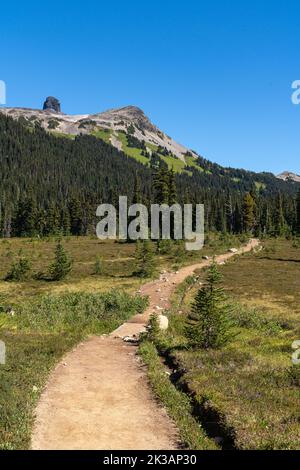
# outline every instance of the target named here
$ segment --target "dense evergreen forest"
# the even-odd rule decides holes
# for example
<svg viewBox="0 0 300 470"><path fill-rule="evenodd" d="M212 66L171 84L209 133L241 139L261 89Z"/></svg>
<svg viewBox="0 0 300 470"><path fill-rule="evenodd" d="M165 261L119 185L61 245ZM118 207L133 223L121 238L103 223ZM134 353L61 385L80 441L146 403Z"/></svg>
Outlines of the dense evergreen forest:
<svg viewBox="0 0 300 470"><path fill-rule="evenodd" d="M300 234L300 198L299 185L279 180L269 173L257 174L249 171L225 168L199 157L199 165L203 168L202 172L194 167L188 167L188 173L176 174L154 153L148 167L139 163L100 139L92 136L82 135L72 139L51 134L37 125L33 130L10 118L0 115L0 237L23 236L44 236L60 233L77 235L95 233L96 218L95 214L98 204L106 202L118 205L118 195L128 195L129 202L158 203L205 203L206 229L233 233L252 232L259 236L263 234L278 235Z"/></svg>

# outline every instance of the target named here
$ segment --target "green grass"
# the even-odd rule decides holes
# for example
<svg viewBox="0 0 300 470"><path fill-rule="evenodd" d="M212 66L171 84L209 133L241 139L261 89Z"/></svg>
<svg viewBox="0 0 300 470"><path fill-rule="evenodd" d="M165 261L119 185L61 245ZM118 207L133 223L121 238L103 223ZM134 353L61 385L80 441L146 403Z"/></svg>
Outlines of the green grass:
<svg viewBox="0 0 300 470"><path fill-rule="evenodd" d="M185 162L181 160L178 158L171 156L167 156L161 155L159 154L161 159L167 164L169 169L173 169L175 173L182 173L184 170L186 166Z"/></svg>
<svg viewBox="0 0 300 470"><path fill-rule="evenodd" d="M96 137L101 139L107 143L111 143L110 140L110 139L112 132L110 129L103 129L99 128L95 130L90 134Z"/></svg>
<svg viewBox="0 0 300 470"><path fill-rule="evenodd" d="M141 149L134 148L130 147L128 147L126 134L122 132L118 132L118 139L121 143L123 152L127 154L128 156L133 158L145 165L149 165L149 158L146 157L141 154Z"/></svg>
<svg viewBox="0 0 300 470"><path fill-rule="evenodd" d="M176 173L180 173L184 172L189 174L191 176L193 172L185 170L188 165L189 166L195 168L201 172L205 171L196 163L198 162L192 157L185 157L185 161L183 161L178 158L174 156L165 156L158 153L161 159L167 164L169 169L173 169ZM147 166L149 166L149 159L142 154L142 150L138 148L130 147L127 144L127 138L125 132L118 132L117 137L121 144L123 152L130 157ZM108 129L97 129L91 133L96 137L100 138L106 142L106 143L110 143L110 139L112 131ZM150 150L154 152L158 152L158 146L147 142L146 145Z"/></svg>
<svg viewBox="0 0 300 470"><path fill-rule="evenodd" d="M1 339L5 341L7 352L7 358L6 365L0 366L0 450L27 449L30 444L31 429L33 424L33 411L50 371L66 351L70 349L82 339L81 332L65 334L57 333L47 334L27 333L21 332L8 331L0 334Z"/></svg>
<svg viewBox="0 0 300 470"><path fill-rule="evenodd" d="M133 297L123 292L114 291L106 294L87 294L81 293L57 295L49 295L23 304L16 308L15 316L8 327L1 329L0 338L6 343L7 357L6 365L0 365L0 449L27 449L30 445L30 438L33 421L33 411L50 371L61 357L81 340L85 338L90 334L101 334L110 332L134 314L142 312L146 305L146 299L139 297Z"/></svg>
<svg viewBox="0 0 300 470"><path fill-rule="evenodd" d="M263 189L267 189L265 188L267 187L265 183L259 182L255 182L255 186L257 190Z"/></svg>
<svg viewBox="0 0 300 470"><path fill-rule="evenodd" d="M158 399L163 403L169 415L174 421L179 431L181 441L188 448L196 450L216 450L217 447L213 440L209 439L197 421L192 417L192 406L190 401L186 395L175 388L175 386L171 383L161 362L155 346L150 341L143 341L139 348L139 353L144 362L147 366L148 370L148 377L153 390Z"/></svg>
<svg viewBox="0 0 300 470"><path fill-rule="evenodd" d="M64 280L59 282L49 282L41 280L35 280L32 275L41 272L46 272L54 257L55 246L58 240L55 236L44 239L17 238L0 240L0 291L12 305L21 303L28 298L32 298L49 293L106 291L112 288L121 288L133 293L137 289L141 282L139 278L133 276L135 247L135 243L120 243L113 241L101 241L94 237L63 237L64 248L73 261L72 273ZM206 238L206 244L203 250L196 252L186 252L181 260L176 259L177 245L173 243L166 254L156 256L158 268L170 268L193 263L201 260L203 255L211 255L225 251L229 246L240 246L240 240L236 237L221 237L215 234L208 234ZM31 278L23 282L5 282L4 279L12 264L20 256L29 258L32 269ZM94 276L94 266L97 258L101 258L103 262L103 274Z"/></svg>
<svg viewBox="0 0 300 470"><path fill-rule="evenodd" d="M239 449L299 449L300 445L299 420L299 378L299 369L291 365L292 341L300 338L300 304L298 294L300 287L299 265L300 261L300 250L293 247L292 241L278 240L266 242L261 252L234 258L221 268L224 278L224 286L234 308L232 318L237 336L230 344L219 350L206 350L191 351L186 349L187 343L184 332L186 316L190 309L190 305L199 286L190 279L179 288L174 296L169 329L163 340L164 347L185 372L182 379L201 407L215 410L220 417L223 426L232 432L235 447ZM200 279L196 282L202 282L205 276L204 272L199 272Z"/></svg>
<svg viewBox="0 0 300 470"><path fill-rule="evenodd" d="M133 275L135 244L110 241L101 241L94 237L63 237L63 244L66 251L73 260L73 270L65 280L57 282L49 282L30 278L22 282L7 282L3 280L14 260L20 256L29 258L32 266L32 274L46 271L54 256L54 252L57 241L56 236L45 239L13 239L0 241L0 318L9 318L8 324L0 332L0 339L5 341L7 349L7 362L5 366L0 366L0 449L23 449L29 446L33 410L50 371L65 353L88 335L106 333L114 329L132 315L143 309L145 305L140 298L132 297L143 281ZM176 269L180 266L200 261L203 255L224 252L228 246L238 246L240 242L237 238L225 238L211 233L207 238L207 243L202 252L186 252L182 258L178 259L177 245L172 243L166 254L156 254L158 269ZM103 260L103 274L94 275L94 265L98 256ZM7 317L4 311L9 307L14 307L15 317Z"/></svg>
<svg viewBox="0 0 300 470"><path fill-rule="evenodd" d="M73 260L73 266L71 274L64 280L59 282L49 282L30 278L24 282L7 282L3 280L10 269L13 261L21 255L29 259L32 267L32 275L41 272L46 272L54 257L55 248L57 241L56 237L51 237L47 239L13 239L0 241L0 294L6 295L7 301L13 304L20 303L27 299L48 293L55 293L81 291L87 292L104 291L114 288L123 288L132 291L138 287L140 281L131 275L134 268L134 257L135 245L131 243L115 243L111 241L101 241L94 237L63 237L64 248ZM99 276L93 275L95 262L98 256L103 258L103 274Z"/></svg>
<svg viewBox="0 0 300 470"><path fill-rule="evenodd" d="M71 140L75 140L76 135L74 134L70 134L64 133L57 131L52 130L50 131L55 137L66 138Z"/></svg>
<svg viewBox="0 0 300 470"><path fill-rule="evenodd" d="M199 171L202 172L204 171L202 167L198 165L197 161L194 157L190 156L185 156L185 159L187 166L195 168Z"/></svg>

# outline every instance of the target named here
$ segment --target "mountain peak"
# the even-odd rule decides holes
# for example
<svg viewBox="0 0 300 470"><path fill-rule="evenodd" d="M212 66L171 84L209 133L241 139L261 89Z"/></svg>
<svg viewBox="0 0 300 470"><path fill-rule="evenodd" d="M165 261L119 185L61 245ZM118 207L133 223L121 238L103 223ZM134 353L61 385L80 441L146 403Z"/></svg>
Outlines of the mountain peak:
<svg viewBox="0 0 300 470"><path fill-rule="evenodd" d="M134 124L142 130L147 130L150 132L156 132L158 131L157 127L152 124L151 120L147 117L142 109L136 106L129 105L121 108L111 109L102 113L100 112L98 116L104 117L103 118L121 121L123 120Z"/></svg>
<svg viewBox="0 0 300 470"><path fill-rule="evenodd" d="M61 107L60 103L58 99L52 96L50 96L46 98L46 99L43 106L43 110L45 111L49 110L53 112L53 111L59 113L61 112Z"/></svg>
<svg viewBox="0 0 300 470"><path fill-rule="evenodd" d="M300 182L300 175L297 174L289 171L285 171L283 172L276 177L285 181L289 181Z"/></svg>
<svg viewBox="0 0 300 470"><path fill-rule="evenodd" d="M0 108L0 112L10 116L15 119L24 118L30 126L35 120L41 126L47 130L69 135L74 135L106 132L105 137L111 144L120 150L124 150L126 143L122 142L122 135L120 133L126 134L131 133L139 141L148 144L150 151L153 146L165 149L164 152L168 152L184 162L185 162L185 154L189 151L194 157L198 156L194 153L175 141L156 126L151 121L141 108L137 106L130 105L93 114L83 114L71 115L62 113L59 100L52 96L48 96L45 101L42 110L19 108Z"/></svg>

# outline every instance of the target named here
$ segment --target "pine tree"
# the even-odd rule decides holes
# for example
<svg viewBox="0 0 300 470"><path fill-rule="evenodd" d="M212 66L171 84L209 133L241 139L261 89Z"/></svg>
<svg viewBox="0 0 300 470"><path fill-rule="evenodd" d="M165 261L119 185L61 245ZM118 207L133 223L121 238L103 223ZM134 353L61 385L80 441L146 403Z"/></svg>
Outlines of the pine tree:
<svg viewBox="0 0 300 470"><path fill-rule="evenodd" d="M192 347L207 349L210 348L218 348L226 344L233 336L231 328L232 324L230 318L230 309L226 302L223 288L220 286L221 276L214 262L210 267L206 283L198 292L192 305L191 313L189 316L186 327L186 334Z"/></svg>
<svg viewBox="0 0 300 470"><path fill-rule="evenodd" d="M47 226L47 214L45 210L43 209L39 209L37 212L36 223L36 227L37 233L39 236L43 236L46 234Z"/></svg>
<svg viewBox="0 0 300 470"><path fill-rule="evenodd" d="M284 217L283 208L282 196L283 195L279 194L277 200L275 216L274 222L275 220L275 231L276 235L281 236L282 236L286 235L287 231L287 226L286 221Z"/></svg>
<svg viewBox="0 0 300 470"><path fill-rule="evenodd" d="M185 244L184 240L177 240L172 243L174 243L173 248L173 254L174 264L176 268L180 266L184 261L187 255L187 250L186 252Z"/></svg>
<svg viewBox="0 0 300 470"><path fill-rule="evenodd" d="M151 242L148 240L140 240L136 242L135 261L135 270L134 274L139 277L144 277L142 278L150 277L154 274L156 265L155 264L154 252L152 246Z"/></svg>
<svg viewBox="0 0 300 470"><path fill-rule="evenodd" d="M238 203L236 203L234 211L233 226L234 233L241 233L242 229L242 216L241 209Z"/></svg>
<svg viewBox="0 0 300 470"><path fill-rule="evenodd" d="M244 232L252 232L254 228L255 224L255 213L256 207L255 202L253 196L249 193L248 193L244 196L243 203L243 208L242 212L243 218L243 228Z"/></svg>
<svg viewBox="0 0 300 470"><path fill-rule="evenodd" d="M82 215L81 204L78 198L74 196L71 200L68 207L70 216L70 224L71 234L74 235L81 235L82 231Z"/></svg>
<svg viewBox="0 0 300 470"><path fill-rule="evenodd" d="M226 226L227 230L231 233L233 233L234 227L234 214L232 202L232 198L230 194L229 193L226 203Z"/></svg>
<svg viewBox="0 0 300 470"><path fill-rule="evenodd" d="M98 256L96 259L94 266L94 270L93 274L98 275L104 274L103 273L103 259Z"/></svg>
<svg viewBox="0 0 300 470"><path fill-rule="evenodd" d="M169 174L167 168L163 166L161 166L154 176L153 181L154 202L157 204L168 204L169 202Z"/></svg>
<svg viewBox="0 0 300 470"><path fill-rule="evenodd" d="M138 204L142 203L142 202L141 183L140 178L137 172L135 174L134 187L133 200L133 204Z"/></svg>
<svg viewBox="0 0 300 470"><path fill-rule="evenodd" d="M28 259L24 257L22 257L13 263L11 268L5 278L6 281L22 281L26 280L28 276L31 269L31 267L30 263Z"/></svg>
<svg viewBox="0 0 300 470"><path fill-rule="evenodd" d="M170 207L175 204L177 203L177 190L176 185L175 174L173 168L168 172L168 203ZM170 215L170 235L171 239L174 239L175 225L175 220L173 211Z"/></svg>
<svg viewBox="0 0 300 470"><path fill-rule="evenodd" d="M56 245L55 254L55 258L53 263L50 267L49 269L50 275L51 280L56 281L62 280L63 279L68 275L72 268L72 264L71 260L66 253L62 244L60 240Z"/></svg>
<svg viewBox="0 0 300 470"><path fill-rule="evenodd" d="M34 198L30 195L22 199L19 200L16 214L14 222L14 233L16 236L27 237L33 236L36 230L36 221L37 211Z"/></svg>
<svg viewBox="0 0 300 470"><path fill-rule="evenodd" d="M177 203L177 191L175 175L173 168L168 172L168 202L169 206L173 206L172 205Z"/></svg>
<svg viewBox="0 0 300 470"><path fill-rule="evenodd" d="M69 235L71 230L71 226L70 215L69 211L67 207L66 207L62 209L61 218L61 225L64 235Z"/></svg>
<svg viewBox="0 0 300 470"><path fill-rule="evenodd" d="M262 228L263 232L265 235L270 234L272 234L274 230L273 226L272 221L271 213L269 205L267 204L263 213L263 217Z"/></svg>
<svg viewBox="0 0 300 470"><path fill-rule="evenodd" d="M47 214L46 235L54 235L59 233L60 227L60 215L57 206L51 200L47 213Z"/></svg>

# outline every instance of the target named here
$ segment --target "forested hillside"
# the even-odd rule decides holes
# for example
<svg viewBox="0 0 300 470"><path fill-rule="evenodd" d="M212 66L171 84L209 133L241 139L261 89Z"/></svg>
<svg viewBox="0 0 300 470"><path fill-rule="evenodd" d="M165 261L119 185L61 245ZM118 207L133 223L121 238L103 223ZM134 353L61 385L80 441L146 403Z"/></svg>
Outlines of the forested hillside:
<svg viewBox="0 0 300 470"><path fill-rule="evenodd" d="M252 231L256 233L287 234L299 231L300 221L300 198L296 196L300 185L282 181L267 173L257 174L243 170L227 169L199 157L198 161L191 157L187 172L175 174L156 151L149 158L149 166L141 164L96 136L80 135L73 139L53 135L36 125L32 130L11 118L0 115L0 232L3 237L45 235L60 233L83 234L94 233L96 220L95 215L96 208L101 202L117 203L119 195L127 195L130 202L143 202L148 205L152 202L165 203L183 202L204 203L207 229L234 232Z"/></svg>

